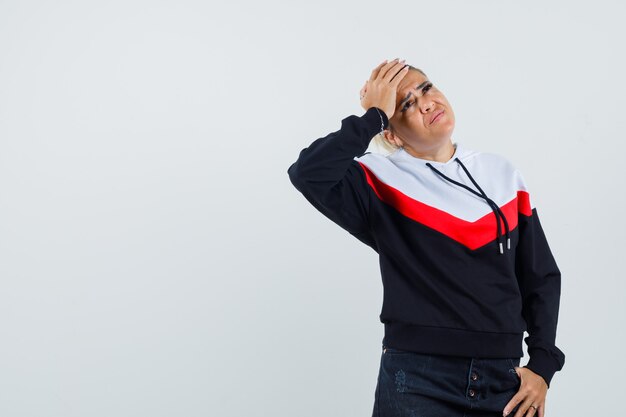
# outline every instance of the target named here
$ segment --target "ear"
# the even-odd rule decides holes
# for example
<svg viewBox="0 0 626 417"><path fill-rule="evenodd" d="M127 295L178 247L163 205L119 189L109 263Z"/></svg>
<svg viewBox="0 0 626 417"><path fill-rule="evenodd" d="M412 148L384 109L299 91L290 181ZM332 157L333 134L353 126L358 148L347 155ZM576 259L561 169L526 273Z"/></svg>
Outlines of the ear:
<svg viewBox="0 0 626 417"><path fill-rule="evenodd" d="M396 147L401 147L403 144L399 138L391 131L389 129L385 129L383 133L386 141L393 145L398 146Z"/></svg>

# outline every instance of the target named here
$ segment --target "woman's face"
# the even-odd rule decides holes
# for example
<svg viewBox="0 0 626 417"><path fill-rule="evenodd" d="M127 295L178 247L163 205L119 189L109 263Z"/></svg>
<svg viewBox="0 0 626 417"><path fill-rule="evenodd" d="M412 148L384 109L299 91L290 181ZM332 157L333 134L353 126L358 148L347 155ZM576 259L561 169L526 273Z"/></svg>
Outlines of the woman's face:
<svg viewBox="0 0 626 417"><path fill-rule="evenodd" d="M400 82L397 90L396 109L390 121L393 126L394 135L390 135L393 141L398 145L421 150L434 148L442 145L450 138L455 125L455 118L452 108L444 95L428 78L418 71L410 70Z"/></svg>

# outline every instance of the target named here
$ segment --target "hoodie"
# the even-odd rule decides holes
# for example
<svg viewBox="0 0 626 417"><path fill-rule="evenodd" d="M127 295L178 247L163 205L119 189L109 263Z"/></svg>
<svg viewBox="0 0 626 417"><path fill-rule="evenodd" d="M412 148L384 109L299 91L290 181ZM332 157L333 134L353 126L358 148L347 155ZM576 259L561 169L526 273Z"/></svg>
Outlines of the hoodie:
<svg viewBox="0 0 626 417"><path fill-rule="evenodd" d="M553 374L563 368L565 356L555 344L560 298L561 274L549 247L533 200L522 175L507 159L497 154L472 150L454 141L454 155L446 162L438 162L414 157L401 148L388 155L366 152L372 137L389 126L385 112L373 106L361 116L351 115L342 120L340 129L313 141L287 170L292 185L322 214L378 253L384 291L380 320L384 325L383 345L414 352L469 357L509 358L523 357L522 340L528 345L529 362L524 366L543 377L549 387Z"/></svg>

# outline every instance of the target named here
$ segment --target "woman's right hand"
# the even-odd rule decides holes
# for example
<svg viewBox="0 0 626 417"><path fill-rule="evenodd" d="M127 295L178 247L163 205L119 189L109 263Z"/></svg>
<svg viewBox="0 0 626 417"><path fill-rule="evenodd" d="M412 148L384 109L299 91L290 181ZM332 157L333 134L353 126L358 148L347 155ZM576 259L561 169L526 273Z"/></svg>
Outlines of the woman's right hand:
<svg viewBox="0 0 626 417"><path fill-rule="evenodd" d="M360 93L361 97L361 105L366 110L372 107L376 107L384 111L389 120L395 114L396 104L397 86L408 72L409 66L404 64L405 60L400 61L396 58L390 62L385 61L377 66L372 72L369 80L367 80Z"/></svg>

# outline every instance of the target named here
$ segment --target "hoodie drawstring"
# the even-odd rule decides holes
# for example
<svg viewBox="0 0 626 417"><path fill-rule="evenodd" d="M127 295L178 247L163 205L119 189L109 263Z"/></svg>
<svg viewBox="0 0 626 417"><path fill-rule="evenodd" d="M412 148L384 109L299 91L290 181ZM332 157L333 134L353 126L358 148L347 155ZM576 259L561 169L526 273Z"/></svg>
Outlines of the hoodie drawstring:
<svg viewBox="0 0 626 417"><path fill-rule="evenodd" d="M462 187L484 199L494 212L497 224L497 233L496 237L499 248L500 254L503 254L503 246L500 239L501 234L500 217L504 223L505 227L507 242L507 249L510 249L510 236L508 222L501 209L493 200L489 198L473 178L465 166L458 157L455 157L455 161L461 166L472 182L476 186L480 193L477 192L464 184L458 182L448 177L436 169L432 164L426 163L434 172L450 182Z"/></svg>

